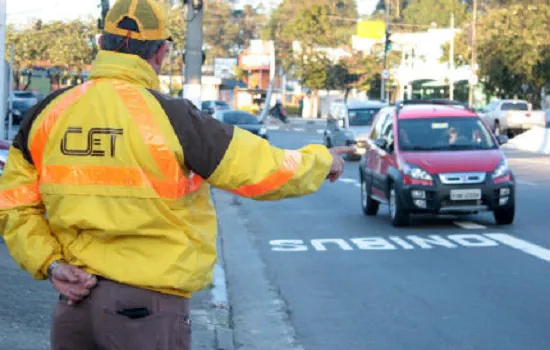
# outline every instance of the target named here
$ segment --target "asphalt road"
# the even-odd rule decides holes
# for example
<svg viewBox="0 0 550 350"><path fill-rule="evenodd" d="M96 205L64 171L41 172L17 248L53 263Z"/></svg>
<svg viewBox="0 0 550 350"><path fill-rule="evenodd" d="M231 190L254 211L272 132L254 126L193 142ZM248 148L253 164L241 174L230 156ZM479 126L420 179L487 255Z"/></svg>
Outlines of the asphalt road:
<svg viewBox="0 0 550 350"><path fill-rule="evenodd" d="M335 184L326 183L318 193L305 197L278 202L256 202L246 199L240 201L237 214L242 217L270 284L284 304L283 312L297 347L307 350L361 349L378 350L428 350L453 349L546 350L550 348L550 248L548 204L550 195L550 158L509 151L509 161L518 178L516 222L511 227L496 226L490 214L462 217L431 218L417 217L410 228L398 229L390 226L387 207L382 206L378 217L366 217L361 213L357 162L347 163L344 176ZM286 148L296 148L308 143L321 142L320 133L300 131L271 131L271 143ZM239 298L247 284L240 290L231 287L231 258L228 263L230 291L240 319L246 319L247 308L239 307Z"/></svg>

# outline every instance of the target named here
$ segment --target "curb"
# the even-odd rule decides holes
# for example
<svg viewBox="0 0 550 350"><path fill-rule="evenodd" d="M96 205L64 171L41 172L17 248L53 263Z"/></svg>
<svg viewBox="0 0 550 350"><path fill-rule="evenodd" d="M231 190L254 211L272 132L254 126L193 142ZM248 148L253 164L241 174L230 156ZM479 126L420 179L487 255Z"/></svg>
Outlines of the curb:
<svg viewBox="0 0 550 350"><path fill-rule="evenodd" d="M234 350L233 330L231 327L231 317L227 291L226 281L224 267L220 264L216 264L214 268L214 277L213 286L211 289L212 323L214 327L216 346L216 350ZM223 255L220 251L218 260L223 260Z"/></svg>
<svg viewBox="0 0 550 350"><path fill-rule="evenodd" d="M217 247L218 251L217 255L218 263L214 266L212 287L210 291L212 312L211 316L211 320L214 332L215 346L215 350L234 350L234 337L231 320L231 314L228 295L226 275L224 267L225 263L224 259L223 246L221 242L221 229L218 224ZM216 201L213 191L211 190L211 197L216 208Z"/></svg>

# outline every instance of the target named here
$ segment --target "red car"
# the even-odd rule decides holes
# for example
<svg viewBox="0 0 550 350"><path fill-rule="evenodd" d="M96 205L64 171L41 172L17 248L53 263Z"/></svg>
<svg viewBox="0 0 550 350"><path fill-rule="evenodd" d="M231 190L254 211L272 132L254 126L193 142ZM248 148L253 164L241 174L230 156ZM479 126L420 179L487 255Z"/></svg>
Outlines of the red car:
<svg viewBox="0 0 550 350"><path fill-rule="evenodd" d="M9 148L11 145L11 141L0 140L0 176L3 174L4 168L7 161Z"/></svg>
<svg viewBox="0 0 550 350"><path fill-rule="evenodd" d="M394 106L382 109L375 118L368 142L368 148L360 164L361 196L362 209L366 215L376 215L381 203L388 204L392 225L397 226L409 225L410 214L471 214L486 211L492 211L497 224L507 225L513 223L515 212L515 181L504 154L498 147L508 141L505 135L495 136L476 113L457 103L429 101L403 101Z"/></svg>

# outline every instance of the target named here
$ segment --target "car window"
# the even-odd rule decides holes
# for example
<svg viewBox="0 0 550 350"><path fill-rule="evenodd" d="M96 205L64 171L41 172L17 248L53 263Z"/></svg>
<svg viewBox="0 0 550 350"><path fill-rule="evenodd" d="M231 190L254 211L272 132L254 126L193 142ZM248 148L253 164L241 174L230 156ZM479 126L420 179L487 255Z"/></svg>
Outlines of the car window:
<svg viewBox="0 0 550 350"><path fill-rule="evenodd" d="M494 101L490 103L487 108L487 111L491 111L495 110L499 103L498 101Z"/></svg>
<svg viewBox="0 0 550 350"><path fill-rule="evenodd" d="M381 131L383 126L389 117L389 114L386 112L381 112L383 113L379 113L375 119L371 132L370 138L373 140L376 140L381 137L382 132Z"/></svg>
<svg viewBox="0 0 550 350"><path fill-rule="evenodd" d="M406 119L398 121L399 145L400 149L404 151L440 151L479 150L494 149L498 147L494 141L490 133L483 122L478 118L458 118L440 117L438 118Z"/></svg>
<svg viewBox="0 0 550 350"><path fill-rule="evenodd" d="M202 109L206 109L209 108L209 104L210 106L209 102L202 102L201 107L202 105Z"/></svg>
<svg viewBox="0 0 550 350"><path fill-rule="evenodd" d="M22 92L14 92L15 97L22 98L33 98L37 96L31 91L24 91Z"/></svg>
<svg viewBox="0 0 550 350"><path fill-rule="evenodd" d="M226 102L222 101L216 101L214 102L217 107L224 107L229 108L229 106Z"/></svg>
<svg viewBox="0 0 550 350"><path fill-rule="evenodd" d="M502 104L501 109L503 111L528 111L528 104L523 102L511 103L513 102L507 102Z"/></svg>
<svg viewBox="0 0 550 350"><path fill-rule="evenodd" d="M226 112L223 116L223 121L226 123L235 125L242 124L257 124L259 123L256 117L246 112Z"/></svg>
<svg viewBox="0 0 550 350"><path fill-rule="evenodd" d="M354 126L368 125L372 125L375 115L379 112L381 108L362 108L360 109L352 109L348 110L349 122L350 125Z"/></svg>

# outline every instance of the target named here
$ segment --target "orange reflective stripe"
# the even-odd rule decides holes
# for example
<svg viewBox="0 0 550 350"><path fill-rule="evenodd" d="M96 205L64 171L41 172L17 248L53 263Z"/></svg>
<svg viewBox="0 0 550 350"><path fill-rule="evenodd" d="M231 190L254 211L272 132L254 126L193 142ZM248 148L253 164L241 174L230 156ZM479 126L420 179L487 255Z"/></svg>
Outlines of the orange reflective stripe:
<svg viewBox="0 0 550 350"><path fill-rule="evenodd" d="M196 191L202 183L202 179L196 174L190 174L189 178L185 177L179 164L172 150L170 150L160 129L156 123L154 116L140 92L135 86L119 81L113 84L119 95L124 102L126 107L134 119L143 139L147 146L151 155L159 169L163 173L164 179L156 178L152 176L148 176L152 185L161 197L173 198L177 198L187 193Z"/></svg>
<svg viewBox="0 0 550 350"><path fill-rule="evenodd" d="M39 173L41 172L44 149L47 143L50 133L60 116L79 98L92 86L96 84L96 81L89 81L63 94L60 99L50 111L43 119L31 141L30 148L31 155L35 166Z"/></svg>
<svg viewBox="0 0 550 350"><path fill-rule="evenodd" d="M149 180L140 168L134 167L106 166L60 165L55 165L45 164L41 174L41 184L48 184L85 185L100 185L115 186L138 187L143 187L150 186Z"/></svg>
<svg viewBox="0 0 550 350"><path fill-rule="evenodd" d="M37 184L31 184L27 185L24 185L13 188L0 191L0 209L8 209L16 207L22 205L26 205L35 203L40 201L41 199L40 193Z"/></svg>
<svg viewBox="0 0 550 350"><path fill-rule="evenodd" d="M290 180L295 175L299 168L302 160L301 154L297 151L292 151L286 150L283 163L279 169L274 173L271 174L257 184L243 186L231 192L239 195L249 197L262 195L272 191L282 186Z"/></svg>

